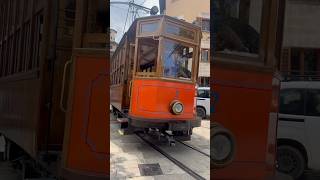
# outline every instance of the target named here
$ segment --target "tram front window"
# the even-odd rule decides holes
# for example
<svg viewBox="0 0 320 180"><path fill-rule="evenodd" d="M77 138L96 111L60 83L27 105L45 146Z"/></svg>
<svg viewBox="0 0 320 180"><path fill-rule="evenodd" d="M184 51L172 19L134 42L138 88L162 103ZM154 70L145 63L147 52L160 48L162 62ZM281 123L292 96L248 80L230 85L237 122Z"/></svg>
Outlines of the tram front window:
<svg viewBox="0 0 320 180"><path fill-rule="evenodd" d="M193 48L177 42L170 40L166 39L164 40L163 69L163 73L164 77L180 79L187 80L191 80L192 74L193 51Z"/></svg>
<svg viewBox="0 0 320 180"><path fill-rule="evenodd" d="M138 55L138 63L137 72L156 72L156 66L158 51L158 47L159 41L152 38L141 38L140 40L139 38Z"/></svg>

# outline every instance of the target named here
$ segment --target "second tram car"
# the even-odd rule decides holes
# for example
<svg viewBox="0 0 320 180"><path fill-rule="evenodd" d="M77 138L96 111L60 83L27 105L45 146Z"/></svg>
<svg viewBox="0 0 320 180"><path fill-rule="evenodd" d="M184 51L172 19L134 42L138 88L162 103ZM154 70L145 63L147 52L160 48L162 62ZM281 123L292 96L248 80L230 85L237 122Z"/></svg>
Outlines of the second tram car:
<svg viewBox="0 0 320 180"><path fill-rule="evenodd" d="M163 15L159 15L140 18L136 19L122 39L111 60L111 94L110 99L113 110L128 118L128 123L131 127L143 129L156 128L163 132L170 129L174 135L189 139L192 132L192 128L199 125L200 120L196 117L196 103L195 99L196 89L196 83L198 72L201 35L200 27L175 18Z"/></svg>
<svg viewBox="0 0 320 180"><path fill-rule="evenodd" d="M1 0L0 5L0 137L6 141L2 146L4 150L4 160L10 161L16 169L21 169L18 174L23 179L27 179L102 180L109 179L109 126L106 121L108 112L106 112L109 93L107 71L109 65L106 51L107 27L106 20L108 12L106 7L108 2L104 0L61 0L23 1Z"/></svg>
<svg viewBox="0 0 320 180"><path fill-rule="evenodd" d="M217 169L214 165L211 174L214 179L220 180L231 179L269 180L286 179L291 179L276 171L276 141L278 110L278 103L280 83L279 75L279 63L282 39L282 25L281 20L283 16L283 1L271 0L254 0L246 1L240 0L239 2L218 0L214 4L216 8L214 19L214 31L216 43L215 51L210 72L214 72L212 88L219 98L214 108L215 111L212 116L213 122L222 126L230 131L234 136L234 140L227 139L228 135L213 138L213 151L216 149L216 166L220 159L228 160L228 154L234 154L234 160L227 167ZM241 8L241 12L235 11ZM245 5L250 3L250 7Z"/></svg>

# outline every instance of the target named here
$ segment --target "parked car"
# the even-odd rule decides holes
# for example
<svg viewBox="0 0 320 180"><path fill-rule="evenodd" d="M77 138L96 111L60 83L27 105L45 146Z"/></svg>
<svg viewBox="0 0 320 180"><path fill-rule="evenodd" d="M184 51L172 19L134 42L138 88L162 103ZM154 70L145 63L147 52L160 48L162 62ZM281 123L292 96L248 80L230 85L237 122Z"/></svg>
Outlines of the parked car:
<svg viewBox="0 0 320 180"><path fill-rule="evenodd" d="M196 106L197 114L198 116L204 119L205 118L210 116L210 87L198 87L197 90L197 108Z"/></svg>
<svg viewBox="0 0 320 180"><path fill-rule="evenodd" d="M277 167L279 171L291 175L294 179L298 179L303 173L305 169L320 170L320 127L320 81L293 81L289 82L284 82L281 84L280 99L280 103L277 141L278 145L277 152Z"/></svg>

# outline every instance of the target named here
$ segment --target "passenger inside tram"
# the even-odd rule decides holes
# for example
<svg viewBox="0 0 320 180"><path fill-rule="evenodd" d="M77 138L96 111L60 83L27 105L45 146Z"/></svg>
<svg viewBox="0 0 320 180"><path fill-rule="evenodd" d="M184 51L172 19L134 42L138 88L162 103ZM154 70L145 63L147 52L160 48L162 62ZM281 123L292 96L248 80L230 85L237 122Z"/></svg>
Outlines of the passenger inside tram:
<svg viewBox="0 0 320 180"><path fill-rule="evenodd" d="M260 37L261 15L262 10L263 0L218 0L213 2L216 7L216 15L214 19L217 34L216 41L216 51L221 52L227 54L250 55L258 54L260 41Z"/></svg>
<svg viewBox="0 0 320 180"><path fill-rule="evenodd" d="M139 62L138 68L138 72L156 72L156 64L158 52L158 44L159 44L158 40L155 40L151 38L142 38L140 39L139 40L138 59L138 64Z"/></svg>

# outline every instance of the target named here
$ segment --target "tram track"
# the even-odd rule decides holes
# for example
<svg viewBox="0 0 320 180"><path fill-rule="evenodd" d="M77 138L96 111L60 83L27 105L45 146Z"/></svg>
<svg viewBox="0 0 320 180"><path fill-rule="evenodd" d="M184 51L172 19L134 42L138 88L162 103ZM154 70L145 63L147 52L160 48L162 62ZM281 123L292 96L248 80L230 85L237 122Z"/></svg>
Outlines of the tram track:
<svg viewBox="0 0 320 180"><path fill-rule="evenodd" d="M185 146L194 150L210 158L210 154L208 154L202 151L196 147L195 147L184 142L179 140L175 140Z"/></svg>
<svg viewBox="0 0 320 180"><path fill-rule="evenodd" d="M174 154L172 152L164 150L166 149L162 147L151 141L156 139L151 139L151 136L146 135L148 134L140 133L136 133L136 135L149 145L151 147L158 152L164 156L169 160L179 167L184 171L194 178L198 180L205 180L206 178L199 174L195 168L197 168L198 167L193 165L185 162L180 158L182 157L174 156ZM180 146L188 147L189 151L193 151L199 154L199 160L202 155L202 158L208 158L211 156L190 145L188 145L180 141L176 141L178 142L182 145ZM177 146L173 147L170 147L171 149L176 147Z"/></svg>

